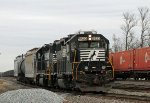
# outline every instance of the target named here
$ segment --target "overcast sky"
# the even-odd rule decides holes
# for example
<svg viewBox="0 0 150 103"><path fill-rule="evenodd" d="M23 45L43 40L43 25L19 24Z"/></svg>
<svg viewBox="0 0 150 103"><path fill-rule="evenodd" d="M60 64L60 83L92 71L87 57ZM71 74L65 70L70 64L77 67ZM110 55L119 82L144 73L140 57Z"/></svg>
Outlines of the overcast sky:
<svg viewBox="0 0 150 103"><path fill-rule="evenodd" d="M14 68L14 60L17 55L24 53L28 50L35 47L39 47L44 44L52 42L56 39L60 39L62 37L66 36L70 33L74 33L80 30L95 30L99 33L103 34L105 36L111 41L113 34L119 35L123 34L120 29L120 26L123 22L122 17L122 13L129 11L133 13L137 13L137 8L145 6L150 8L150 0L0 0L0 72L3 71L9 70Z"/></svg>

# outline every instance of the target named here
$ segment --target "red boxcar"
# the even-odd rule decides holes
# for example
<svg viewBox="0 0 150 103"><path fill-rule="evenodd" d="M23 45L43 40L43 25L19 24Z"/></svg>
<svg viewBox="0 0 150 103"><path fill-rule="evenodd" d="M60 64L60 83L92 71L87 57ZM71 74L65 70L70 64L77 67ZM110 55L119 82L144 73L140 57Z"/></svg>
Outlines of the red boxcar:
<svg viewBox="0 0 150 103"><path fill-rule="evenodd" d="M133 68L133 50L128 50L130 51L124 51L115 53L111 53L110 56L111 62L112 60L112 64L114 67L115 77L118 78L118 77L121 78L127 79L125 78L129 77L130 73L131 70L132 72Z"/></svg>
<svg viewBox="0 0 150 103"><path fill-rule="evenodd" d="M150 47L146 48L138 49L135 50L135 61L134 70L139 71L145 71L150 70Z"/></svg>
<svg viewBox="0 0 150 103"><path fill-rule="evenodd" d="M150 79L150 47L148 47L146 48L135 49L131 50L125 51L113 53L110 54L110 58L112 62L112 64L114 67L115 77L118 78L118 77L121 78L125 79L129 77L134 77L136 79L141 78Z"/></svg>
<svg viewBox="0 0 150 103"><path fill-rule="evenodd" d="M113 66L115 67L115 71L128 71L132 70L133 66L133 62L132 64L133 60L133 51L129 50L131 51L126 51L115 53L113 55Z"/></svg>

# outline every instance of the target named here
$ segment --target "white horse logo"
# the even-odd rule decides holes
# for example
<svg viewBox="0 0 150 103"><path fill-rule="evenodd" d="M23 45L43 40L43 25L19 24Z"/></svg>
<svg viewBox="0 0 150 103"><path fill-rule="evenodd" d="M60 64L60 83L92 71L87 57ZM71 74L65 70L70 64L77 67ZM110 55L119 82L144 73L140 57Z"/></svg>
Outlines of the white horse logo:
<svg viewBox="0 0 150 103"><path fill-rule="evenodd" d="M123 59L122 55L120 58L120 64L123 64L125 61L125 59Z"/></svg>

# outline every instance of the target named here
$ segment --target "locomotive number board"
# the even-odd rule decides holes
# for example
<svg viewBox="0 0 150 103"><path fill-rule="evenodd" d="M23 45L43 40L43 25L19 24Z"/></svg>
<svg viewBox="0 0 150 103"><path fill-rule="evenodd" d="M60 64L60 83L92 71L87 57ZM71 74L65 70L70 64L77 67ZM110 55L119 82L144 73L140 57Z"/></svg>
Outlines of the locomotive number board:
<svg viewBox="0 0 150 103"><path fill-rule="evenodd" d="M89 40L88 37L78 37L78 41L88 41ZM100 37L91 37L91 40L94 41L100 40Z"/></svg>

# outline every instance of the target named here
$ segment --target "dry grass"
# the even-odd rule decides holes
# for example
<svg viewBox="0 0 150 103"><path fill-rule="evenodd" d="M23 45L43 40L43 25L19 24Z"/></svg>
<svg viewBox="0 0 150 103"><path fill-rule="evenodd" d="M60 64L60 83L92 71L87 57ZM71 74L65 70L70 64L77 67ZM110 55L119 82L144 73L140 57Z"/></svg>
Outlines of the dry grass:
<svg viewBox="0 0 150 103"><path fill-rule="evenodd" d="M13 82L13 78L4 78L0 79L0 94L8 91L20 89L26 89L31 88L31 87L20 85L22 84L18 84L15 82Z"/></svg>
<svg viewBox="0 0 150 103"><path fill-rule="evenodd" d="M4 81L2 80L0 80L0 85L3 84Z"/></svg>
<svg viewBox="0 0 150 103"><path fill-rule="evenodd" d="M6 85L4 84L4 80L0 80L0 93L4 92L6 89Z"/></svg>

